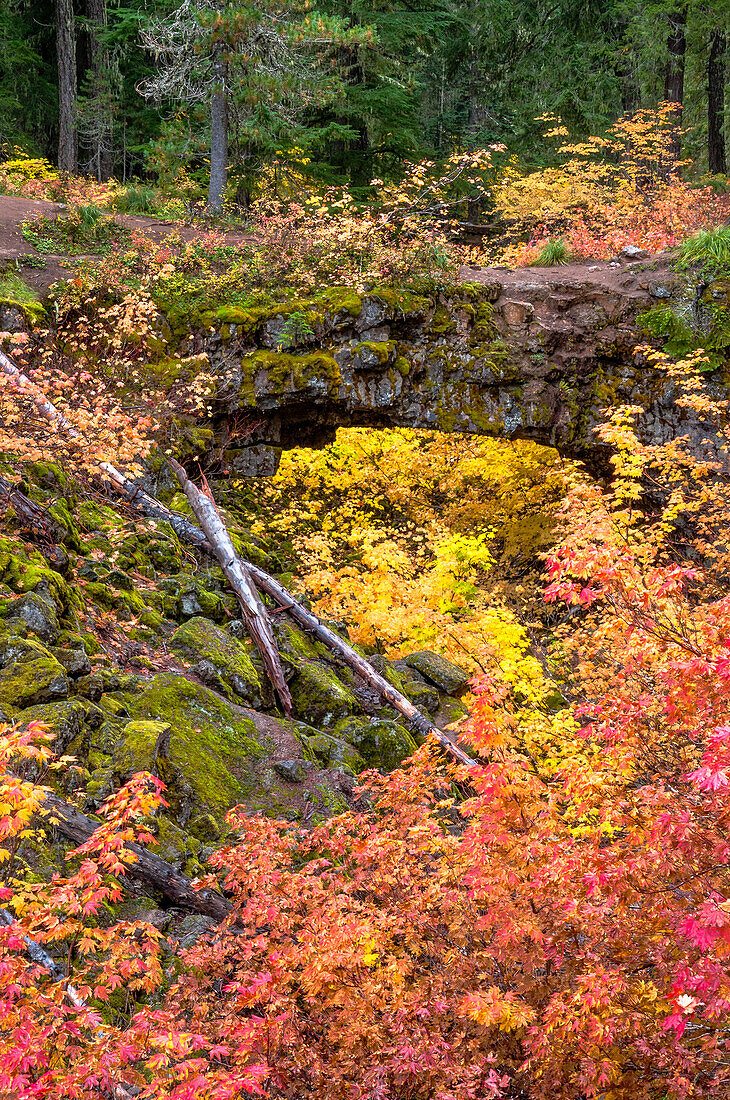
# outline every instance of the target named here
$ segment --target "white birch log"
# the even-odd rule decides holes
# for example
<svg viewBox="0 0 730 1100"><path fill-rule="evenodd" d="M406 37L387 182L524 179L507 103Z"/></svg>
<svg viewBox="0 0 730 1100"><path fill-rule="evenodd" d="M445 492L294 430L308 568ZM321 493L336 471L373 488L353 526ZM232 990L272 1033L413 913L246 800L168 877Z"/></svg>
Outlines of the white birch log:
<svg viewBox="0 0 730 1100"><path fill-rule="evenodd" d="M290 716L292 712L292 700L282 667L277 645L270 619L251 579L249 571L236 552L226 527L211 496L204 493L193 484L180 464L173 459L168 459L168 463L175 474L203 530L215 556L238 599L245 625L261 654L267 674L275 688L286 714Z"/></svg>

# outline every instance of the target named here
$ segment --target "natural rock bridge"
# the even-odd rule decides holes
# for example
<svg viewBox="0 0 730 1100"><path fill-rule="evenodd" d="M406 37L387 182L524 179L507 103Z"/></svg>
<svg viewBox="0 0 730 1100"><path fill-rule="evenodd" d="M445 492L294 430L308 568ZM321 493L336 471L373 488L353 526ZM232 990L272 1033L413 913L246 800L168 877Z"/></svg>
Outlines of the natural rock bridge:
<svg viewBox="0 0 730 1100"><path fill-rule="evenodd" d="M260 314L231 306L204 317L202 332L182 343L183 352L207 351L219 379L215 419L215 451L229 468L245 474L273 473L281 447L320 444L331 439L339 425L408 426L532 440L581 458L597 458L592 431L605 406L626 401L646 407L645 433L658 441L688 430L665 376L634 361L634 347L645 340L636 319L642 312L686 295L686 288L662 260L630 264L607 263L547 269L464 269L462 285L440 293L382 290L361 295L335 287L306 302L294 302Z"/></svg>

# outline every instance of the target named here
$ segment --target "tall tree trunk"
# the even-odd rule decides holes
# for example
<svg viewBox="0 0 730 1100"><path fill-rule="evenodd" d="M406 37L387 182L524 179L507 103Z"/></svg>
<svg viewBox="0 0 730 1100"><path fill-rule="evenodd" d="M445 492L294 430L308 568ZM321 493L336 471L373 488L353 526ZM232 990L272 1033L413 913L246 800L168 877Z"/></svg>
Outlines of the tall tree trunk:
<svg viewBox="0 0 730 1100"><path fill-rule="evenodd" d="M108 61L107 52L99 37L99 32L107 26L107 0L87 0L87 6L89 33L89 58L92 82L92 93L96 99L100 116L95 131L95 142L94 159L99 180L109 179L113 172L113 155L111 125L109 110L109 90L107 86L107 71Z"/></svg>
<svg viewBox="0 0 730 1100"><path fill-rule="evenodd" d="M76 45L73 0L56 0L56 21L59 115L59 132L58 165L62 173L75 174L78 167L78 143L76 123Z"/></svg>
<svg viewBox="0 0 730 1100"><path fill-rule="evenodd" d="M228 120L227 116L226 65L222 57L216 56L213 62L213 71L215 79L215 86L211 102L211 142L210 165L210 181L208 197L208 208L217 214L222 212L224 194L227 182L228 138Z"/></svg>
<svg viewBox="0 0 730 1100"><path fill-rule="evenodd" d="M680 160L681 152L681 135L682 105L684 97L684 88L687 9L684 5L669 14L670 31L668 39L668 55L665 73L665 100L677 105L674 114L674 126L671 145L671 154L674 161Z"/></svg>
<svg viewBox="0 0 730 1100"><path fill-rule="evenodd" d="M725 70L726 36L724 30L716 29L712 31L708 68L708 163L710 172L725 174L727 169L724 127L725 93Z"/></svg>

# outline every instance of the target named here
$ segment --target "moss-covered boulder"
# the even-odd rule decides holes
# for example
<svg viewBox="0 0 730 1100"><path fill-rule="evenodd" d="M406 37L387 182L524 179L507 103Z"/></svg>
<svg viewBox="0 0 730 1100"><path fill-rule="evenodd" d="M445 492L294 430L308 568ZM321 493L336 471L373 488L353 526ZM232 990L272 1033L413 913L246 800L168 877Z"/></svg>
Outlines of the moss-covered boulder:
<svg viewBox="0 0 730 1100"><path fill-rule="evenodd" d="M116 767L120 778L122 761L125 775L141 770L149 770L150 762L168 784L168 798L173 816L183 826L200 815L211 814L219 823L230 808L241 803L252 809L286 816L292 809L291 796L268 762L275 746L241 710L207 688L172 673L155 676L130 703L131 723L123 731L115 752ZM159 740L165 724L169 727L169 734Z"/></svg>
<svg viewBox="0 0 730 1100"><path fill-rule="evenodd" d="M400 724L388 719L357 717L351 717L338 721L333 732L337 737L344 740L356 749L367 765L378 768L383 771L391 771L397 767L416 750L416 744L410 733Z"/></svg>
<svg viewBox="0 0 730 1100"><path fill-rule="evenodd" d="M40 704L23 710L17 715L17 720L25 725L31 722L42 722L52 737L52 748L55 753L60 754L64 753L70 744L80 735L87 713L86 707L80 700L62 700L62 701Z"/></svg>
<svg viewBox="0 0 730 1100"><path fill-rule="evenodd" d="M49 655L38 655L9 664L0 670L0 704L6 704L12 707L23 708L36 703L43 703L66 698L69 693L69 681L65 670L59 662Z"/></svg>
<svg viewBox="0 0 730 1100"><path fill-rule="evenodd" d="M7 617L9 621L16 620L22 621L27 627L29 631L46 643L52 644L56 642L60 631L56 608L53 602L37 592L30 592L7 604Z"/></svg>
<svg viewBox="0 0 730 1100"><path fill-rule="evenodd" d="M470 676L468 672L443 656L432 651L423 650L406 656L405 661L408 666L418 672L429 682L448 694L455 695L463 691L467 686Z"/></svg>
<svg viewBox="0 0 730 1100"><path fill-rule="evenodd" d="M238 698L248 701L253 707L261 703L261 685L259 677L244 644L206 619L196 616L185 623L175 632L170 643L173 650L192 663L197 674L206 684L217 689L234 701Z"/></svg>
<svg viewBox="0 0 730 1100"><path fill-rule="evenodd" d="M309 660L302 663L290 685L295 716L313 725L328 727L344 716L352 714L358 707L357 699L337 676L331 667L320 661Z"/></svg>
<svg viewBox="0 0 730 1100"><path fill-rule="evenodd" d="M323 766L345 771L353 775L357 775L367 766L363 757L354 746L342 739L323 732L319 732L308 738L308 746L318 760Z"/></svg>
<svg viewBox="0 0 730 1100"><path fill-rule="evenodd" d="M56 646L50 647L51 655L64 667L71 678L77 678L91 673L92 666L83 644L79 647L66 647Z"/></svg>

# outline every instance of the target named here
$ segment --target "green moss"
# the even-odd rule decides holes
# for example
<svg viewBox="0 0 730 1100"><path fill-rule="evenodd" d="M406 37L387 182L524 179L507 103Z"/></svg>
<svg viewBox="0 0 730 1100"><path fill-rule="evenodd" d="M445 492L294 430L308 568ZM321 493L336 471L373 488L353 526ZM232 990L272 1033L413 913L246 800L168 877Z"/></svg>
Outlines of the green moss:
<svg viewBox="0 0 730 1100"><path fill-rule="evenodd" d="M231 325L242 326L247 332L260 319L261 313L254 310L250 310L234 305L225 305L220 307L215 311L214 316L216 321Z"/></svg>
<svg viewBox="0 0 730 1100"><path fill-rule="evenodd" d="M69 684L66 672L62 665L52 657L40 655L8 666L0 670L0 703L7 704L13 707L23 708L36 703L41 703L66 698L69 692Z"/></svg>
<svg viewBox="0 0 730 1100"><path fill-rule="evenodd" d="M179 810L185 798L191 798L196 809L211 813L220 819L228 809L255 794L259 800L266 800L267 788L271 786L264 773L264 761L269 745L258 733L253 722L238 714L232 706L208 689L174 674L157 675L134 701L130 709L133 721L131 755L137 750L140 760L148 760L154 730L140 728L138 720L152 721L159 733L160 723L169 725L171 732L164 754L172 781L169 796L175 810ZM127 753L124 736L118 753Z"/></svg>
<svg viewBox="0 0 730 1100"><path fill-rule="evenodd" d="M374 357L380 365L385 365L394 359L396 345L394 341L386 341L378 342L366 341L355 345L352 349L353 356L360 356L362 359L362 352L371 353L368 357L371 361Z"/></svg>
<svg viewBox="0 0 730 1100"><path fill-rule="evenodd" d="M330 667L318 661L308 661L301 665L297 674L290 686L295 715L312 724L326 726L331 725L339 718L352 713L358 706L357 700L353 694L341 681Z"/></svg>
<svg viewBox="0 0 730 1100"><path fill-rule="evenodd" d="M312 806L312 811L309 819L312 824L318 824L338 815L348 812L350 808L344 798L327 784L317 784L310 797L310 802Z"/></svg>
<svg viewBox="0 0 730 1100"><path fill-rule="evenodd" d="M493 340L497 335L497 330L493 318L493 307L491 303L484 301L465 307L472 317L472 326L468 342L478 344Z"/></svg>
<svg viewBox="0 0 730 1100"><path fill-rule="evenodd" d="M266 373L268 387L276 392L304 389L308 383L321 380L326 382L329 392L335 391L342 381L340 370L334 358L323 351L319 351L305 355L292 355L287 353L260 350L242 359L244 388L247 382L250 387L261 370Z"/></svg>
<svg viewBox="0 0 730 1100"><path fill-rule="evenodd" d="M394 367L403 378L409 375L411 368L410 364L404 356L398 356L395 361Z"/></svg>
<svg viewBox="0 0 730 1100"><path fill-rule="evenodd" d="M456 322L447 309L440 301L436 307L429 323L427 331L433 335L444 335L453 333L456 329Z"/></svg>
<svg viewBox="0 0 730 1100"><path fill-rule="evenodd" d="M0 538L0 580L15 592L24 593L38 590L43 596L50 596L56 605L61 617L73 617L75 610L82 606L82 602L59 573L49 567L42 555L37 551L27 549L24 545L10 539Z"/></svg>
<svg viewBox="0 0 730 1100"><path fill-rule="evenodd" d="M237 697L258 705L261 700L261 685L258 674L244 645L235 638L221 630L205 618L195 617L188 621L175 632L170 644L175 651L198 665L200 675L233 701Z"/></svg>
<svg viewBox="0 0 730 1100"><path fill-rule="evenodd" d="M282 621L275 625L275 633L279 649L284 658L289 658L289 663L297 667L308 660L327 659L328 651L323 644L312 639L296 626L288 621Z"/></svg>
<svg viewBox="0 0 730 1100"><path fill-rule="evenodd" d="M320 732L308 739L309 748L323 766L338 769L342 769L354 775L359 774L366 766L365 760L357 750L345 740Z"/></svg>
<svg viewBox="0 0 730 1100"><path fill-rule="evenodd" d="M332 313L346 312L353 317L360 316L362 309L362 298L349 287L341 286L335 286L326 289L317 296L317 301L328 311Z"/></svg>
<svg viewBox="0 0 730 1100"><path fill-rule="evenodd" d="M0 304L17 308L21 310L27 321L31 324L35 324L43 320L46 312L35 290L27 284L20 276L12 271L0 276Z"/></svg>
<svg viewBox="0 0 730 1100"><path fill-rule="evenodd" d="M333 733L354 747L369 765L385 771L390 771L397 767L416 750L415 741L405 728L392 720L371 718L353 718L349 717L337 722Z"/></svg>

